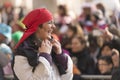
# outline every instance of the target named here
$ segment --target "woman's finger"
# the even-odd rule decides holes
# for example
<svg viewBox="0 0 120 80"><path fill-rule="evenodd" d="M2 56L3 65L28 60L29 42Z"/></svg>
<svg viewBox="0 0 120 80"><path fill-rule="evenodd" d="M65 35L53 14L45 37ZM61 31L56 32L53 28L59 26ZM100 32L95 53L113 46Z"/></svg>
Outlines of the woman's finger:
<svg viewBox="0 0 120 80"><path fill-rule="evenodd" d="M41 46L45 46L45 41L42 41Z"/></svg>

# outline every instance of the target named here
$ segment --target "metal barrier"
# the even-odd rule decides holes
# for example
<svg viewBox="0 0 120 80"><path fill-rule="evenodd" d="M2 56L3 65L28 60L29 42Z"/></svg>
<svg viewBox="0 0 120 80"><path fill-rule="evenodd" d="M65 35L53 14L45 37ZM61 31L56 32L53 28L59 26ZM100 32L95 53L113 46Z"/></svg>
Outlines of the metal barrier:
<svg viewBox="0 0 120 80"><path fill-rule="evenodd" d="M81 75L82 78L86 80L111 80L111 75Z"/></svg>
<svg viewBox="0 0 120 80"><path fill-rule="evenodd" d="M5 75L4 78L5 76L5 80L13 80L14 78L14 76L12 75Z"/></svg>
<svg viewBox="0 0 120 80"><path fill-rule="evenodd" d="M111 79L111 75L81 75L81 79L82 78L86 80L110 80ZM10 80L13 80L14 76L13 78L13 75L5 75L5 79L6 78Z"/></svg>

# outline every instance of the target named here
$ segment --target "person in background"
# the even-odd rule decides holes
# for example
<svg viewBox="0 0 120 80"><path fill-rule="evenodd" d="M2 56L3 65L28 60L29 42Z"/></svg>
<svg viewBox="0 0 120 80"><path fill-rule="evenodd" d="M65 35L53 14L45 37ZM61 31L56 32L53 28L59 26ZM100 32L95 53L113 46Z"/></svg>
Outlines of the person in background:
<svg viewBox="0 0 120 80"><path fill-rule="evenodd" d="M114 47L113 47L111 42L106 42L106 44L105 42L100 50L100 53L98 54L98 58L101 56L111 56L113 63L114 70L116 67L116 70L119 66L119 52L116 48L115 50Z"/></svg>
<svg viewBox="0 0 120 80"><path fill-rule="evenodd" d="M70 24L72 20L71 16L69 15L68 10L66 5L59 5L58 8L58 15L55 15L55 24L60 28L67 24Z"/></svg>
<svg viewBox="0 0 120 80"><path fill-rule="evenodd" d="M101 56L100 58L99 56L98 63L98 68L101 75L111 75L112 73L113 68L113 64L111 56Z"/></svg>
<svg viewBox="0 0 120 80"><path fill-rule="evenodd" d="M11 48L7 45L10 43L11 39L12 30L11 27L5 24L1 23L0 26L0 51L2 51L2 52L7 54L10 59L12 56L11 57L12 53Z"/></svg>
<svg viewBox="0 0 120 80"><path fill-rule="evenodd" d="M83 37L84 35L82 28L77 24L74 25L70 24L68 25L68 29L64 35L60 35L62 36L60 37L61 43L63 48L68 50L69 51L71 47L71 41L74 36L76 36Z"/></svg>
<svg viewBox="0 0 120 80"><path fill-rule="evenodd" d="M86 22L87 25L87 22L90 27L92 23L91 24L90 18L92 11L92 9L91 4L87 3L86 3L84 4L83 4L82 8L82 12L78 18L78 21L82 28L84 28Z"/></svg>
<svg viewBox="0 0 120 80"><path fill-rule="evenodd" d="M90 56L89 52L86 45L86 40L84 38L75 36L72 40L72 44L71 42L72 46L70 54L71 52L71 56L74 64L74 70L73 68L74 73L73 71L74 75L74 78L78 77L76 76L79 75L80 77L80 74L84 74L88 75L96 73L94 72L95 70L95 65L94 61Z"/></svg>
<svg viewBox="0 0 120 80"><path fill-rule="evenodd" d="M12 51L10 47L8 46L9 42L10 44L12 31L11 27L3 23L1 23L0 26L0 53L5 54L5 55L9 61L8 60L8 64L3 67L3 69L4 75L11 74L12 74L11 62L12 58ZM2 59L4 60L3 57Z"/></svg>
<svg viewBox="0 0 120 80"><path fill-rule="evenodd" d="M58 13L54 16L55 18L55 24L58 30L60 36L61 35L65 35L63 34L67 32L65 31L67 31L69 26L68 25L69 23L70 25L73 20L72 16L70 15L68 9L66 5L59 5L58 8Z"/></svg>
<svg viewBox="0 0 120 80"><path fill-rule="evenodd" d="M104 17L106 16L106 11L104 5L101 3L97 3L96 6L97 9L101 10Z"/></svg>
<svg viewBox="0 0 120 80"><path fill-rule="evenodd" d="M15 80L72 80L73 72L72 74L73 67L71 66L73 66L71 58L66 54L64 54L64 52L61 47L61 44L57 40L52 37L52 33L55 28L55 27L52 15L46 8L41 8L33 10L24 18L23 22L27 29L25 31L22 37L18 43L15 48L15 54L12 65L15 77Z"/></svg>
<svg viewBox="0 0 120 80"><path fill-rule="evenodd" d="M14 9L14 8L11 2L5 2L3 6L2 15L2 23L4 23L8 25L10 25L12 21L14 16L13 17Z"/></svg>
<svg viewBox="0 0 120 80"><path fill-rule="evenodd" d="M4 80L4 74L3 67L5 67L9 62L9 60L7 56L5 56L7 55L1 52L0 53L0 80Z"/></svg>
<svg viewBox="0 0 120 80"><path fill-rule="evenodd" d="M20 11L18 15L19 15L19 16L18 20L21 20L24 16L24 9L21 5L21 7L19 7Z"/></svg>
<svg viewBox="0 0 120 80"><path fill-rule="evenodd" d="M113 47L114 48L118 50L120 53L120 39L119 35L114 34L111 32L110 31L108 27L106 28L105 29L103 34L103 38L105 42L111 42L111 43Z"/></svg>
<svg viewBox="0 0 120 80"><path fill-rule="evenodd" d="M90 56L94 59L95 63L97 62L97 56L99 51L99 47L97 43L97 37L92 34L89 34L88 37L89 47L88 47L90 52ZM91 48L91 46L92 46L92 47Z"/></svg>
<svg viewBox="0 0 120 80"><path fill-rule="evenodd" d="M101 56L111 56L112 55L112 51L113 47L111 42L105 42L101 48L99 54Z"/></svg>

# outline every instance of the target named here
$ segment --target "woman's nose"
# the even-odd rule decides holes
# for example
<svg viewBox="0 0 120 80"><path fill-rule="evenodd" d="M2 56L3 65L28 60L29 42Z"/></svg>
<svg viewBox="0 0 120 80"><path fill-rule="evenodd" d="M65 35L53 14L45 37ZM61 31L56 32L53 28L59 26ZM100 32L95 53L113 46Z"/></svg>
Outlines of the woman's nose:
<svg viewBox="0 0 120 80"><path fill-rule="evenodd" d="M52 28L55 29L56 28L55 24L52 24Z"/></svg>

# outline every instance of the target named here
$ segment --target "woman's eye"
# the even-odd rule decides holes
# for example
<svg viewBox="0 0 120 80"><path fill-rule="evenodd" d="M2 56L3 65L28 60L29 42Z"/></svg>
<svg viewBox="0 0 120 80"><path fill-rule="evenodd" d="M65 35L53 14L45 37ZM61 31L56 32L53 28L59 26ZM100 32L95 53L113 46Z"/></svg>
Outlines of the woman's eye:
<svg viewBox="0 0 120 80"><path fill-rule="evenodd" d="M48 24L51 24L51 22L48 22Z"/></svg>
<svg viewBox="0 0 120 80"><path fill-rule="evenodd" d="M55 24L53 23L55 22L52 21L48 22L48 24Z"/></svg>

